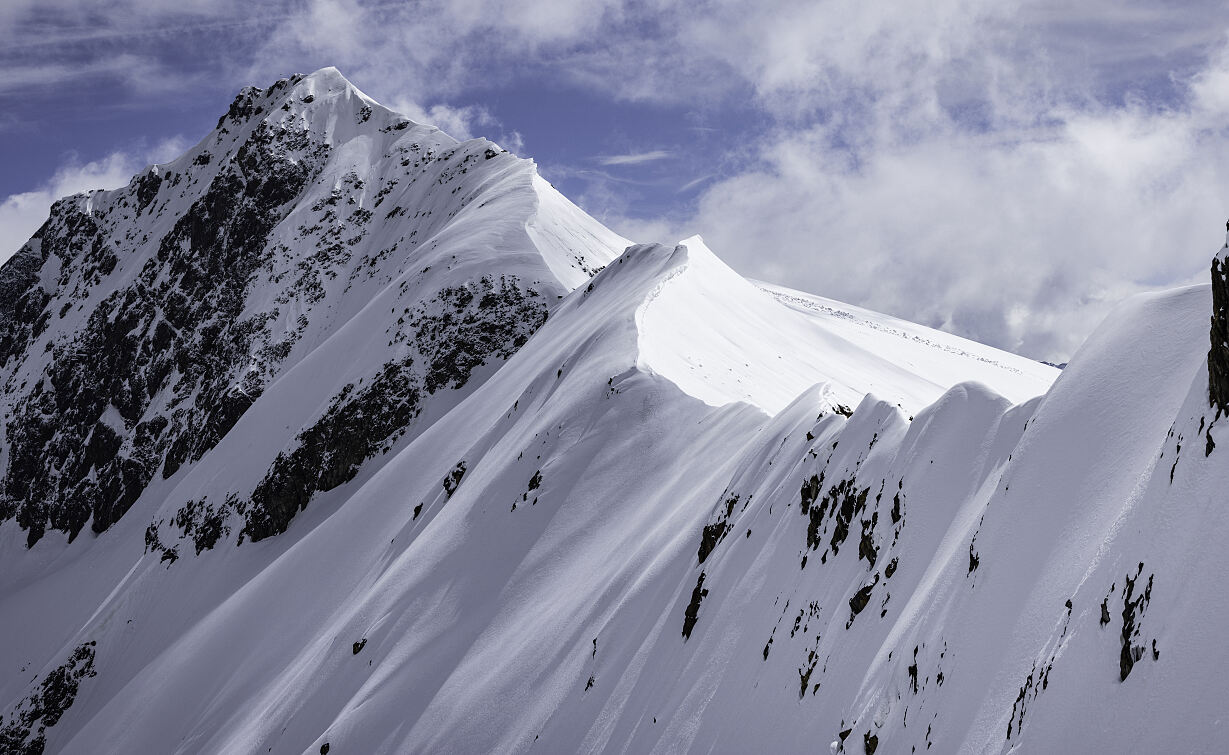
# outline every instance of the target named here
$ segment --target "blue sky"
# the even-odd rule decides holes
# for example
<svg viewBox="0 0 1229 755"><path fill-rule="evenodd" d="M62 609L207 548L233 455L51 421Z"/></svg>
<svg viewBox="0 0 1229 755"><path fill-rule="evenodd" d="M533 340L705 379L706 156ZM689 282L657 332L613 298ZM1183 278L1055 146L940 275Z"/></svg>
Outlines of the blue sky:
<svg viewBox="0 0 1229 755"><path fill-rule="evenodd" d="M334 64L370 96L459 136L485 135L538 162L543 175L592 214L634 240L674 241L696 232L741 273L885 311L1038 358L1064 361L1116 301L1135 292L1201 281L1229 208L1229 15L1221 2L1088 2L943 0L875 4L850 0L743 2L481 0L238 2L234 0L119 0L108 2L6 0L0 14L0 258L16 250L62 193L122 184L146 162L169 159L208 131L239 88Z"/></svg>

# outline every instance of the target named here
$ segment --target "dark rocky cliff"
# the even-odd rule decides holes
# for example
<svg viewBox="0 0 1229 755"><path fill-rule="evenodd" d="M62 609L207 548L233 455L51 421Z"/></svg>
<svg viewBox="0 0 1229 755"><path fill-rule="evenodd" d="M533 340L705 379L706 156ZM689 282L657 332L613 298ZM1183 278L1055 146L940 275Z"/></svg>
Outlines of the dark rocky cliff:
<svg viewBox="0 0 1229 755"><path fill-rule="evenodd" d="M1210 347L1208 357L1209 389L1209 401L1211 406L1217 409L1218 414L1229 414L1229 254L1229 239L1226 245L1213 260L1211 268L1211 277L1213 300L1210 334Z"/></svg>

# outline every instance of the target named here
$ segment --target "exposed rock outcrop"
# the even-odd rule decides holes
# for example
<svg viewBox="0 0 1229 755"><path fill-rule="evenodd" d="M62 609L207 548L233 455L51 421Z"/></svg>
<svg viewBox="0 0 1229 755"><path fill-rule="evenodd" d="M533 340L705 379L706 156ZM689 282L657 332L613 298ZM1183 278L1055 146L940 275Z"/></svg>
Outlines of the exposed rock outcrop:
<svg viewBox="0 0 1229 755"><path fill-rule="evenodd" d="M1209 404L1217 410L1218 414L1229 413L1229 222L1227 222L1227 243L1212 261L1211 276L1213 303L1213 311L1211 319L1210 346L1208 357L1209 383Z"/></svg>

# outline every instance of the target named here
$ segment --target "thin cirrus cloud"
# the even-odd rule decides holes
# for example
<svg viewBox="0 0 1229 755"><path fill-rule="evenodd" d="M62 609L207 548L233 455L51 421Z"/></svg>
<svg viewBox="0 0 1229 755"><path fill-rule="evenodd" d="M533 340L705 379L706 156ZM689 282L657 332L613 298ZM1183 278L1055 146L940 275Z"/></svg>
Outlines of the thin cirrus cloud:
<svg viewBox="0 0 1229 755"><path fill-rule="evenodd" d="M17 138L43 116L22 104L25 91L59 86L79 98L81 107L174 106L333 64L365 91L457 136L493 136L517 153L527 147L552 181L561 180L584 207L632 239L671 241L698 232L734 267L748 275L876 308L1038 358L1063 362L1116 301L1133 292L1200 280L1229 207L1229 171L1217 171L1229 147L1229 41L1220 1L1190 0L1180 12L1146 0L1089 0L1077 8L1058 0L939 0L921 5L853 3L843 0L771 0L765 3L597 0L483 2L314 0L245 4L199 0L116 0L103 12L85 12L69 0L15 0L0 7L0 63L15 74L0 85L5 134ZM577 92L602 104L603 118L566 122L566 100ZM36 192L54 193L80 165L71 161L29 182ZM535 101L510 121L496 94L512 88ZM122 89L117 103L99 102L93 92L109 81ZM691 137L652 133L654 123L678 123ZM623 152L628 144L669 144L671 148Z"/></svg>
<svg viewBox="0 0 1229 755"><path fill-rule="evenodd" d="M649 151L597 157L597 162L604 166L629 166L638 165L670 158L674 154L666 150L653 150Z"/></svg>

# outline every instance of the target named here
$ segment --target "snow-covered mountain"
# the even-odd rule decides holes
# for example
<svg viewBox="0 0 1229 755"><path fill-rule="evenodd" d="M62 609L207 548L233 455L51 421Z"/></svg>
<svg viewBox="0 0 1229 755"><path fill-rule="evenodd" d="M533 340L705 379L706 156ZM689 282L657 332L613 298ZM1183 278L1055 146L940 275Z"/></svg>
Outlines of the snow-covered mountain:
<svg viewBox="0 0 1229 755"><path fill-rule="evenodd" d="M674 246L630 244L570 204L523 161L482 139L459 142L379 106L330 69L241 92L212 133L176 161L144 170L124 189L70 196L0 273L0 750L17 752L818 751L911 752L1221 751L1227 747L1219 627L1229 615L1216 548L1229 531L1221 502L1229 477L1216 449L1229 392L1224 259L1214 264L1214 285L1151 295L1121 305L1063 371L896 319L740 277L694 237Z"/></svg>

